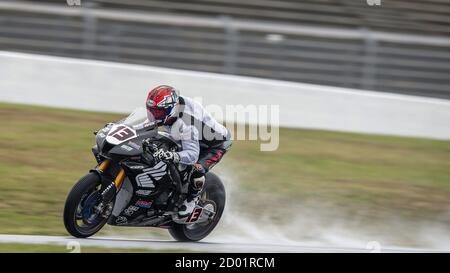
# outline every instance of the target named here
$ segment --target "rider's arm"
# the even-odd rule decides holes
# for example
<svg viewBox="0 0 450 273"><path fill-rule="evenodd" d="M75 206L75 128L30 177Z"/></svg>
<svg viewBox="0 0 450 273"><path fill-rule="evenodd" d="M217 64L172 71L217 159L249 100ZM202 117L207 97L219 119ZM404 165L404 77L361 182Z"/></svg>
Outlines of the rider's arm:
<svg viewBox="0 0 450 273"><path fill-rule="evenodd" d="M200 153L199 136L198 130L193 126L184 126L181 133L181 137L182 151L178 152L180 159L180 163L188 165L193 165L198 161L199 153Z"/></svg>

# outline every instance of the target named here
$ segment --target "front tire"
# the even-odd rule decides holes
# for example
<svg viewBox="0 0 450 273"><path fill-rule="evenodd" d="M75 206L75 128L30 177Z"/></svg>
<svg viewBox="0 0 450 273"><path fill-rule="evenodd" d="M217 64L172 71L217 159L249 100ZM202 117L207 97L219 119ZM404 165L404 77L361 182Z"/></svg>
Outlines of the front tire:
<svg viewBox="0 0 450 273"><path fill-rule="evenodd" d="M204 188L201 194L201 202L214 204L215 208L215 214L212 220L206 224L196 224L196 223L188 225L184 224L179 224L175 223L169 228L169 232L174 239L178 241L197 241L201 240L211 233L218 223L222 215L225 205L226 195L224 187L219 177L212 173L207 173Z"/></svg>
<svg viewBox="0 0 450 273"><path fill-rule="evenodd" d="M63 217L66 230L75 237L82 238L90 237L99 231L106 223L108 219L100 215L91 215L99 199L99 192L101 185L100 177L95 173L89 173L78 181L71 190L66 200Z"/></svg>

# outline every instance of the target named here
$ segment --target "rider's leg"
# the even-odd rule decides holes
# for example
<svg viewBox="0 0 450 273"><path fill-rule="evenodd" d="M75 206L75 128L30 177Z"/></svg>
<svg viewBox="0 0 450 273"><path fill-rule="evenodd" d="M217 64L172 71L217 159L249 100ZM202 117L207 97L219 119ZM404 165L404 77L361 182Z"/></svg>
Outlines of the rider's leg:
<svg viewBox="0 0 450 273"><path fill-rule="evenodd" d="M191 176L191 180L192 190L193 195L197 194L198 195L201 191L204 185L205 179L205 174L219 162L223 158L224 154L228 151L231 146L232 142L231 140L227 140L218 145L206 150L200 154L198 162L194 166L194 170Z"/></svg>
<svg viewBox="0 0 450 273"><path fill-rule="evenodd" d="M191 176L191 179L188 190L188 195L179 212L180 215L185 216L190 214L194 209L205 182L205 174L220 161L231 145L231 140L228 140L214 147L201 151L198 162L194 165L194 169Z"/></svg>

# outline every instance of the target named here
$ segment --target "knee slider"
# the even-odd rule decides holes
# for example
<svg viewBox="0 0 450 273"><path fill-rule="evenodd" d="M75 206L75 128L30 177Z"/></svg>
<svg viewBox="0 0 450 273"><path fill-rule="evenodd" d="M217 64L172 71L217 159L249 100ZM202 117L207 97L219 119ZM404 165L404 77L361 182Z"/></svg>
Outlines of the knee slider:
<svg viewBox="0 0 450 273"><path fill-rule="evenodd" d="M205 177L204 175L199 177L193 178L193 185L194 189L199 190L201 190L203 188L205 181Z"/></svg>

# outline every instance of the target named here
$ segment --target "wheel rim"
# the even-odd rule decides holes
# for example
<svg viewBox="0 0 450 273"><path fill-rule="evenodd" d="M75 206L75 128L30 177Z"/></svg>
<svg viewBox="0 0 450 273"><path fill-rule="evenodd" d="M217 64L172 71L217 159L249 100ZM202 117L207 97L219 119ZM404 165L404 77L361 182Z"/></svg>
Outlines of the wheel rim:
<svg viewBox="0 0 450 273"><path fill-rule="evenodd" d="M83 195L80 201L74 214L74 224L76 229L82 234L90 234L95 232L104 225L103 224L107 219L102 215L102 211L98 211L98 206L101 205L100 192L100 185L95 185L95 186L87 190Z"/></svg>
<svg viewBox="0 0 450 273"><path fill-rule="evenodd" d="M209 191L205 189L200 196L199 203L203 206L213 206L214 216L206 222L200 223L195 223L183 226L186 235L191 239L196 240L200 239L204 237L212 231L220 219L221 213L219 213L217 205L217 200Z"/></svg>

